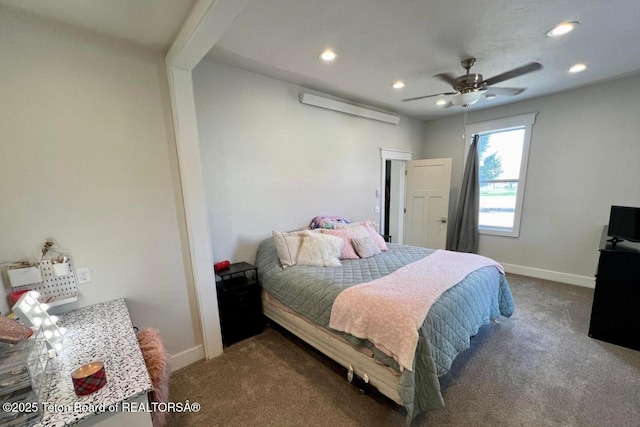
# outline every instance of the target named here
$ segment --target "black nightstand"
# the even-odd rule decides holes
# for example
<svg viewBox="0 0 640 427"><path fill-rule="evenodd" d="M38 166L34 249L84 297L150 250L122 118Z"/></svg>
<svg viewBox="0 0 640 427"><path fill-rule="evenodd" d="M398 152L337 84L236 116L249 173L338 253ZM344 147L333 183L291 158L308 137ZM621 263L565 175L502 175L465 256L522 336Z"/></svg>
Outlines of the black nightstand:
<svg viewBox="0 0 640 427"><path fill-rule="evenodd" d="M216 283L223 344L227 346L254 335L261 333L264 327L264 319L262 314L261 295L261 289L258 282L257 267L245 262L231 264L227 269L217 271L216 274L219 279Z"/></svg>

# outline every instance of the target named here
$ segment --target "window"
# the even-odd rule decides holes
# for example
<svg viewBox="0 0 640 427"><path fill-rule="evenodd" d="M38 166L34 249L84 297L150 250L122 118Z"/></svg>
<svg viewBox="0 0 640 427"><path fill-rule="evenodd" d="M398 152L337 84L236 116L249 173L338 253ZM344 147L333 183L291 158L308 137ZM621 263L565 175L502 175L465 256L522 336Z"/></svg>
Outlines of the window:
<svg viewBox="0 0 640 427"><path fill-rule="evenodd" d="M479 135L478 148L480 195L479 220L479 233L515 237L519 237L520 221L524 196L527 163L531 131L536 113L519 116L486 122L472 124L466 126L466 134L470 136L469 144L473 135Z"/></svg>

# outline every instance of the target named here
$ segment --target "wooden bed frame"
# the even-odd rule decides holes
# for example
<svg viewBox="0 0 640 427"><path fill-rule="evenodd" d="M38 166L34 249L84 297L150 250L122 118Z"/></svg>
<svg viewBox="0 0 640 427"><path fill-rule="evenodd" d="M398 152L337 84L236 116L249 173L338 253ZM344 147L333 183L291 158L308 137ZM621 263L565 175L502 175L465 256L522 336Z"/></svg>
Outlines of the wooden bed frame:
<svg viewBox="0 0 640 427"><path fill-rule="evenodd" d="M264 315L322 353L359 377L366 383L371 384L381 393L402 406L402 402L397 389L400 373L376 360L371 352L356 348L340 337L326 329L314 324L289 310L272 298L263 290L262 302Z"/></svg>

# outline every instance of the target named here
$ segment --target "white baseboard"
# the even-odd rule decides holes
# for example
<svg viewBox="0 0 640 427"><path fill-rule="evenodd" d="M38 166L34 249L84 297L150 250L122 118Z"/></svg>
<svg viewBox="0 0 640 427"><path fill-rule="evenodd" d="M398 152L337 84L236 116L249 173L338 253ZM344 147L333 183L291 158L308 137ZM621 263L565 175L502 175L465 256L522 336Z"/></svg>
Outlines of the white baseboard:
<svg viewBox="0 0 640 427"><path fill-rule="evenodd" d="M170 361L171 367L171 371L174 372L179 369L183 368L187 366L205 358L204 348L202 344L192 348L171 356Z"/></svg>
<svg viewBox="0 0 640 427"><path fill-rule="evenodd" d="M501 263L507 273L510 273L559 282L574 285L595 289L595 277L583 276L559 272L511 264Z"/></svg>

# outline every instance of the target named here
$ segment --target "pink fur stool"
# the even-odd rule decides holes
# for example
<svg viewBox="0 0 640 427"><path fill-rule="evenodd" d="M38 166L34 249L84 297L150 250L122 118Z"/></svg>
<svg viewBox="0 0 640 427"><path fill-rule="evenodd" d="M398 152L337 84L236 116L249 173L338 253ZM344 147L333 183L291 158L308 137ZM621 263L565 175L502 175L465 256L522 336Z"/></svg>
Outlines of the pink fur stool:
<svg viewBox="0 0 640 427"><path fill-rule="evenodd" d="M169 355L164 346L162 339L158 330L150 328L146 328L137 333L137 337L140 347L152 384L153 389L149 397L152 402L168 402L169 392L169 378L171 371L169 360ZM166 412L152 412L151 416L154 427L160 427L164 425L166 420Z"/></svg>

